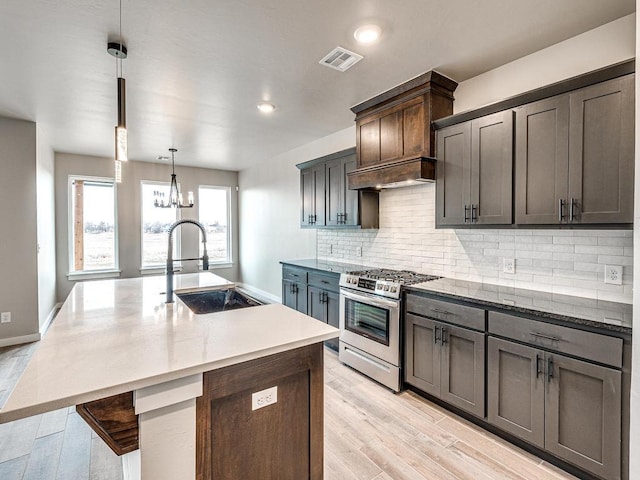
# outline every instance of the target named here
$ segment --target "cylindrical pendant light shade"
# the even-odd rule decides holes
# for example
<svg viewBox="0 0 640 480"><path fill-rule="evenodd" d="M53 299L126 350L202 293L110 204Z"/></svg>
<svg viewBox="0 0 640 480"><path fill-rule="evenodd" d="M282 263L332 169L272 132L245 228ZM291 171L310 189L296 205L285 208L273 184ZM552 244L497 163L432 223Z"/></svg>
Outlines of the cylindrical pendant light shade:
<svg viewBox="0 0 640 480"><path fill-rule="evenodd" d="M117 125L115 129L115 161L128 161L128 154L126 122L126 86L124 78L119 77L117 81L118 103L117 107L118 111Z"/></svg>
<svg viewBox="0 0 640 480"><path fill-rule="evenodd" d="M124 78L120 77L117 80L118 111L117 124L118 127L126 128L126 82Z"/></svg>

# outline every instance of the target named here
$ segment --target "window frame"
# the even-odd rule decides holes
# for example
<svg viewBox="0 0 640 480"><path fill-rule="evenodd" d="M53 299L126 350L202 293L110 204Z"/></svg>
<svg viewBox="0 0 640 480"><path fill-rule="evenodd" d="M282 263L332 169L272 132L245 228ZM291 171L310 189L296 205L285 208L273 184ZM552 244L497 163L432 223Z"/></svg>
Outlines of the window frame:
<svg viewBox="0 0 640 480"><path fill-rule="evenodd" d="M140 237L140 271L142 275L164 273L166 268L166 258L163 264L151 265L143 265L144 251L144 206L143 189L145 185L155 185L167 188L167 191L170 187L170 182L154 180L140 180ZM181 258L181 236L179 231L174 235L174 242L175 250L173 258ZM178 261L174 261L174 268L177 272L182 270L182 263ZM180 209L175 208L175 219L172 223L181 219L181 214Z"/></svg>
<svg viewBox="0 0 640 480"><path fill-rule="evenodd" d="M227 233L226 237L227 247L227 258L220 261L214 261L209 258L209 265L210 269L223 268L228 268L233 266L233 237L232 232L233 228L232 207L232 187L225 185L216 185L202 184L198 186L198 213L197 218L200 223L202 223L200 218L201 208L203 204L200 193L201 189L224 190L226 193L226 198L227 204L226 208L227 224ZM199 242L202 243L201 232L199 235ZM202 267L202 262L200 262L200 267ZM197 249L201 249L199 245Z"/></svg>
<svg viewBox="0 0 640 480"><path fill-rule="evenodd" d="M68 176L67 191L68 208L67 213L67 229L68 237L67 241L68 257L68 269L67 278L72 281L77 280L83 280L119 277L121 272L119 264L119 243L117 187L117 183L113 177L101 177L72 174ZM114 233L114 265L112 268L91 270L77 270L73 267L74 251L74 199L73 188L74 182L80 180L84 182L103 183L108 183L112 185L113 191Z"/></svg>

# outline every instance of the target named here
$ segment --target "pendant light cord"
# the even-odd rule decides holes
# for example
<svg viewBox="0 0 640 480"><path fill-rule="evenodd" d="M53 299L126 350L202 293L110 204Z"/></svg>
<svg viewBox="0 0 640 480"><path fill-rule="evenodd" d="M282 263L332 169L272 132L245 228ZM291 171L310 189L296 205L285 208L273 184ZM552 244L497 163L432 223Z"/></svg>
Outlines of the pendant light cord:
<svg viewBox="0 0 640 480"><path fill-rule="evenodd" d="M120 74L118 76L118 70L117 72L117 76L122 77L122 49L123 45L122 30L122 0L119 0L119 36L120 50L121 54L119 58L118 57L117 67L119 63Z"/></svg>

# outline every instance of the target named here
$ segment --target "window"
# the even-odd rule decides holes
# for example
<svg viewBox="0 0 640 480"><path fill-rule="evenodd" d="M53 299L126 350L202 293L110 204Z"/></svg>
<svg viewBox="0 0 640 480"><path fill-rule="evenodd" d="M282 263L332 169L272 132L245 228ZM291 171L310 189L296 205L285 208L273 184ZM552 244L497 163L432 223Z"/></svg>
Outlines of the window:
<svg viewBox="0 0 640 480"><path fill-rule="evenodd" d="M166 182L143 182L141 184L141 205L142 213L141 222L142 226L141 245L141 269L163 268L166 264L168 241L168 231L170 227L178 218L176 208L159 208L154 206L155 192L164 193L166 199L168 195L170 184ZM179 235L174 235L173 258L178 258Z"/></svg>
<svg viewBox="0 0 640 480"><path fill-rule="evenodd" d="M111 179L77 177L71 176L69 180L69 252L70 276L75 273L104 272L115 272L118 268L115 182Z"/></svg>
<svg viewBox="0 0 640 480"><path fill-rule="evenodd" d="M207 250L211 264L225 264L232 263L231 240L230 204L231 188L226 187L200 186L198 200L199 220L203 225L207 233ZM202 256L203 250L202 242L200 245L200 256Z"/></svg>

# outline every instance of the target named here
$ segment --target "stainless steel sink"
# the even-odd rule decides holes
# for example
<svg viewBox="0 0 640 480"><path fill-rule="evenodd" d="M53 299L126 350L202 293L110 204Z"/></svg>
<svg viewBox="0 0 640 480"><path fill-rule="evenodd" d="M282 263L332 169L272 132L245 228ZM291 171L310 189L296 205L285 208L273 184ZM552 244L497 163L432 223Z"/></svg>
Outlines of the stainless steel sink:
<svg viewBox="0 0 640 480"><path fill-rule="evenodd" d="M178 293L177 295L187 306L194 314L203 314L263 305L259 301L235 289L223 289L203 292L189 293Z"/></svg>

